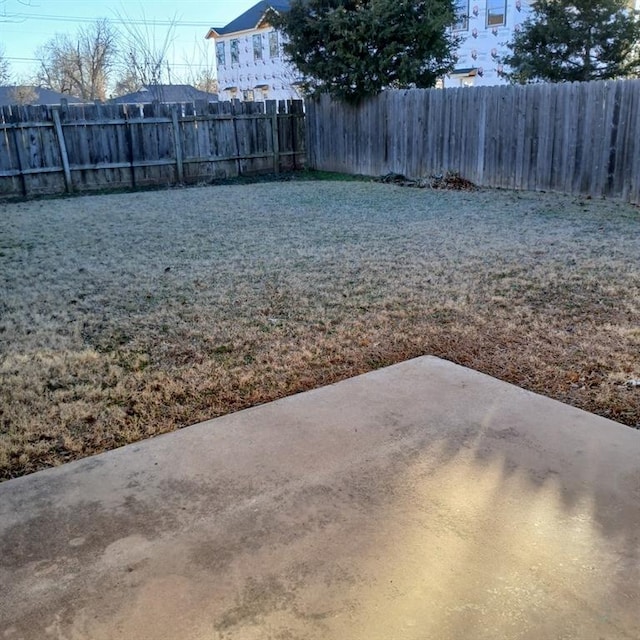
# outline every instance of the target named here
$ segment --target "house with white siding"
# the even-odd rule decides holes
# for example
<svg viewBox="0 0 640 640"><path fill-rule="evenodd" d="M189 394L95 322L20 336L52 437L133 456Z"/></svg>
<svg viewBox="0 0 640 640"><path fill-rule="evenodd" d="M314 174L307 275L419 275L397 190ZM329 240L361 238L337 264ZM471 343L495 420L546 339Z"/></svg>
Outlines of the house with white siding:
<svg viewBox="0 0 640 640"><path fill-rule="evenodd" d="M457 0L456 5L460 18L452 31L463 39L457 51L457 61L455 71L443 79L442 86L447 87L493 85L506 83L503 66L499 60L509 52L507 45L515 32L519 31L524 21L530 14L533 0Z"/></svg>
<svg viewBox="0 0 640 640"><path fill-rule="evenodd" d="M268 10L285 11L289 9L289 0L262 0L223 28L211 28L206 37L215 39L219 89L221 100L239 98L244 100L287 99L300 97L297 87L299 78L295 69L284 60L282 53L282 35L267 23ZM456 68L437 84L442 87L479 86L507 84L501 59L509 53L507 44L530 14L534 0L457 0L456 5L459 18L452 31L462 39L458 49ZM640 9L640 0L631 0L630 5Z"/></svg>
<svg viewBox="0 0 640 640"><path fill-rule="evenodd" d="M507 45L514 33L520 30L524 21L530 16L535 0L456 0L456 7L460 19L455 26L454 32L463 38L458 50L458 58L455 71L443 79L442 86L446 87L467 86L477 86L503 84L507 82L500 59L509 53ZM640 11L640 0L628 0L628 6Z"/></svg>
<svg viewBox="0 0 640 640"><path fill-rule="evenodd" d="M262 0L225 26L220 28L211 28L205 38L215 41L217 76L220 100L239 99L249 101L297 99L301 97L297 87L299 76L296 70L283 58L282 43L282 35L268 23L268 13L271 8L277 11L287 11L289 7L289 0Z"/></svg>

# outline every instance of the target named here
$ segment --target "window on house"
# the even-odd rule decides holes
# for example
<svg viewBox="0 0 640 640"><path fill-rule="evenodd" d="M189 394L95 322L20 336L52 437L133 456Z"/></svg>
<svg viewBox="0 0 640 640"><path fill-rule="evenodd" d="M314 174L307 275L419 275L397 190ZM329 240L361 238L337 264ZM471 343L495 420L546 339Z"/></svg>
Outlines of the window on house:
<svg viewBox="0 0 640 640"><path fill-rule="evenodd" d="M247 102L253 102L254 100L254 91L251 89L247 90L243 90L242 95L243 93L243 100Z"/></svg>
<svg viewBox="0 0 640 640"><path fill-rule="evenodd" d="M269 34L269 50L270 58L278 58L280 54L279 49L279 39L277 31L271 31Z"/></svg>
<svg viewBox="0 0 640 640"><path fill-rule="evenodd" d="M258 61L263 59L263 55L262 36L261 34L253 35L253 49L254 61Z"/></svg>
<svg viewBox="0 0 640 640"><path fill-rule="evenodd" d="M239 39L234 39L230 41L230 55L232 64L239 64Z"/></svg>
<svg viewBox="0 0 640 640"><path fill-rule="evenodd" d="M263 84L254 86L254 99L259 100L267 100L269 93L269 85Z"/></svg>
<svg viewBox="0 0 640 640"><path fill-rule="evenodd" d="M487 0L487 26L500 26L506 24L506 0Z"/></svg>
<svg viewBox="0 0 640 640"><path fill-rule="evenodd" d="M455 7L456 21L453 26L453 30L468 30L469 22L469 0L456 0Z"/></svg>
<svg viewBox="0 0 640 640"><path fill-rule="evenodd" d="M216 59L218 67L225 67L225 42L217 42L216 45Z"/></svg>

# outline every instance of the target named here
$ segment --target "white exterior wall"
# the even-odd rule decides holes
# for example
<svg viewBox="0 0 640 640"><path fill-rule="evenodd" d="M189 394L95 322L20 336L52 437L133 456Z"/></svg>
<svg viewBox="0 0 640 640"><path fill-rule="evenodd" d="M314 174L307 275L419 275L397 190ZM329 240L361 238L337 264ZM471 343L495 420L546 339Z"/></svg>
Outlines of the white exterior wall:
<svg viewBox="0 0 640 640"><path fill-rule="evenodd" d="M271 100L299 99L301 96L293 84L298 78L296 71L284 61L282 49L282 36L278 33L278 54L275 58L270 55L270 33L275 31L272 27L266 26L259 28L213 37L216 49L216 66L220 100L240 99ZM262 41L262 60L255 60L253 35L259 35ZM232 63L231 54L231 43L234 39L239 41L239 63ZM217 43L224 43L224 64L218 64ZM255 88L266 85L266 89ZM235 91L227 89L235 86Z"/></svg>
<svg viewBox="0 0 640 640"><path fill-rule="evenodd" d="M244 99L247 92L252 92L255 100L273 100L298 99L302 97L294 85L299 76L295 69L284 61L282 50L282 35L278 34L278 57L270 57L269 33L274 31L273 27L263 26L255 29L213 37L215 48L218 42L224 43L225 61L223 65L216 64L220 100ZM457 69L477 68L476 74L471 76L450 75L443 79L443 87L474 86L487 86L507 83L501 72L503 68L498 60L510 52L506 45L530 13L530 8L535 0L504 0L505 12L505 25L493 26L487 23L487 5L497 6L493 0L469 0L466 12L469 16L467 27L454 32L464 38L458 50ZM263 60L254 60L253 37L259 33L262 39ZM231 62L230 42L236 38L239 42L239 60L237 64ZM266 85L268 90L255 89L261 85ZM635 6L640 10L640 0L635 0ZM236 87L236 91L229 91L226 87Z"/></svg>
<svg viewBox="0 0 640 640"><path fill-rule="evenodd" d="M481 86L503 84L507 82L500 74L503 68L498 60L509 52L506 44L511 40L514 30L518 30L530 13L531 0L506 0L505 24L501 26L487 25L487 7L489 2L495 6L491 0L469 0L467 12L469 16L467 28L453 32L465 38L458 50L457 69L478 68L477 75L469 77L461 77L453 74L444 78L444 87L469 86Z"/></svg>

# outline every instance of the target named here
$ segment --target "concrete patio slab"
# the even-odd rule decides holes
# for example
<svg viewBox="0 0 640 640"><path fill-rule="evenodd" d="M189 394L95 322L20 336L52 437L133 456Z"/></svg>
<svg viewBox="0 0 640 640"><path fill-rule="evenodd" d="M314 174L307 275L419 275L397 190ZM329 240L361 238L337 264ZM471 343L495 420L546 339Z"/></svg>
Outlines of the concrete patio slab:
<svg viewBox="0 0 640 640"><path fill-rule="evenodd" d="M640 432L434 358L423 357L327 387L194 426L181 431L0 485L0 639L76 639L367 639L636 639L640 637Z"/></svg>

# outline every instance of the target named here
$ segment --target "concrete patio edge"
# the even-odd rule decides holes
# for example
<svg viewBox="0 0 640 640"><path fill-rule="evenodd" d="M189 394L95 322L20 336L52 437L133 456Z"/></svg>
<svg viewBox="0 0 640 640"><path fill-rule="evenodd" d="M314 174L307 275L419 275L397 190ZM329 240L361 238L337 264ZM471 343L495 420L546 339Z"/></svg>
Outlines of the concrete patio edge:
<svg viewBox="0 0 640 640"><path fill-rule="evenodd" d="M0 637L25 640L48 638L136 639L265 638L635 638L640 637L640 432L433 357L423 357L66 465L0 484Z"/></svg>

